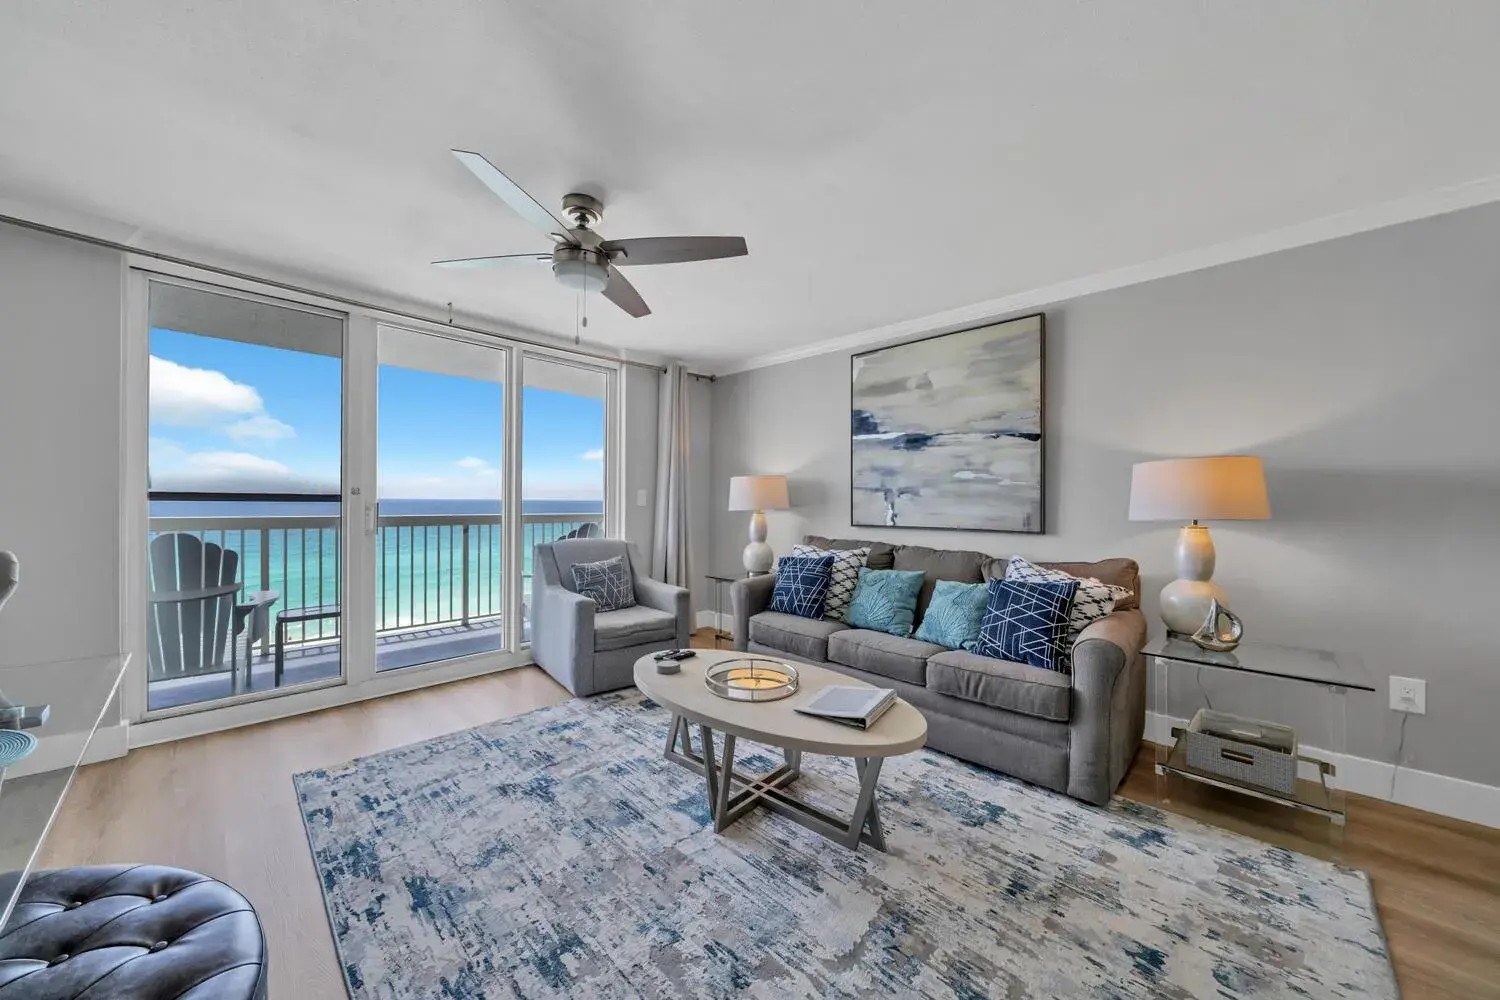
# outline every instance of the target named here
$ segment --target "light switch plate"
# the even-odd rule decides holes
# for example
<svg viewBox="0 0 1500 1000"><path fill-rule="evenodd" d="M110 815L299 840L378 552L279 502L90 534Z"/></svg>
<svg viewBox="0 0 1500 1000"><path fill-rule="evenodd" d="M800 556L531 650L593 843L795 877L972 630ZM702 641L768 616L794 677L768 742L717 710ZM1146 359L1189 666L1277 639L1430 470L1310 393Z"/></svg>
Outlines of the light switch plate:
<svg viewBox="0 0 1500 1000"><path fill-rule="evenodd" d="M648 494L646 489L638 489L636 496L636 505L639 507L643 507L647 506L648 500Z"/></svg>
<svg viewBox="0 0 1500 1000"><path fill-rule="evenodd" d="M1424 679L1394 676L1390 677L1390 708L1396 711L1425 716L1426 690L1426 683Z"/></svg>

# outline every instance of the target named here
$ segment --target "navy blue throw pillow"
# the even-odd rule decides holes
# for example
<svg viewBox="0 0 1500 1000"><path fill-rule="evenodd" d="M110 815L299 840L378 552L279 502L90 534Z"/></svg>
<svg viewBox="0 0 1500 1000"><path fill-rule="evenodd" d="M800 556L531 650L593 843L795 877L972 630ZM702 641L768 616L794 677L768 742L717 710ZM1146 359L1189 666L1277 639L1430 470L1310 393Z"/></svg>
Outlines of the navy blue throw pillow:
<svg viewBox="0 0 1500 1000"><path fill-rule="evenodd" d="M821 557L805 556L782 557L778 562L770 610L812 619L822 619L832 576L832 567L836 557L832 553Z"/></svg>
<svg viewBox="0 0 1500 1000"><path fill-rule="evenodd" d="M983 656L1021 663L1049 670L1067 672L1068 659L1065 655L1071 610L1079 584L1079 580L1026 582L1005 579L991 581L988 586L988 599L974 652Z"/></svg>

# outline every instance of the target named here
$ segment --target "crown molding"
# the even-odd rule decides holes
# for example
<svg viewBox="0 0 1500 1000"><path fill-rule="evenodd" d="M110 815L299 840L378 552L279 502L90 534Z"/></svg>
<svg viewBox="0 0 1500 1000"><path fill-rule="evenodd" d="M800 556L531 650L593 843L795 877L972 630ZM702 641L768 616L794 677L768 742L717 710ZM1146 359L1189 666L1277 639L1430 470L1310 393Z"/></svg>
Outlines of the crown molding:
<svg viewBox="0 0 1500 1000"><path fill-rule="evenodd" d="M715 375L725 376L828 354L879 346L917 336L940 334L1076 298L1226 264L1500 201L1500 174L1344 212L1132 266L1095 274L859 332L715 366Z"/></svg>

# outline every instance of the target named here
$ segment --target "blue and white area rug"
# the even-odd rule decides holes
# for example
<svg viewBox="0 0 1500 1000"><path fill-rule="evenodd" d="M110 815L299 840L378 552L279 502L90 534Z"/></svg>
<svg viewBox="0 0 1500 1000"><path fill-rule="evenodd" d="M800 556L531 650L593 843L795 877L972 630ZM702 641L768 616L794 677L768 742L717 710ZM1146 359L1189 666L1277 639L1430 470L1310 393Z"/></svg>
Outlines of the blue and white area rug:
<svg viewBox="0 0 1500 1000"><path fill-rule="evenodd" d="M1398 994L1366 875L1125 802L1100 810L928 751L889 760L881 774L880 805L891 853L847 850L763 810L716 836L709 824L701 778L662 758L669 715L634 692L577 701L295 777L295 782L351 998L494 1000L505 998L1039 998L1386 998ZM851 764L807 756L802 795L847 811L856 785ZM751 746L742 760L769 768Z"/></svg>

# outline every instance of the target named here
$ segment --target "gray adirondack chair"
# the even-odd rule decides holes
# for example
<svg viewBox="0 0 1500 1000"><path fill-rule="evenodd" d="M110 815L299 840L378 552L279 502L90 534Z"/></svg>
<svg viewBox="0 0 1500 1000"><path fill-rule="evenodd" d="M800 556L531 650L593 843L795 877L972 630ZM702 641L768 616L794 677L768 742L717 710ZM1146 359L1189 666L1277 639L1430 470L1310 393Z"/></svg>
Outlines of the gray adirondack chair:
<svg viewBox="0 0 1500 1000"><path fill-rule="evenodd" d="M251 686L250 648L268 634L271 608L281 596L275 591L249 592L243 601L235 599L239 589L239 553L188 533L170 532L156 536L149 544L150 581L147 633L148 680L189 677L230 670L231 692L240 690L238 677L240 636L244 636L247 689Z"/></svg>

